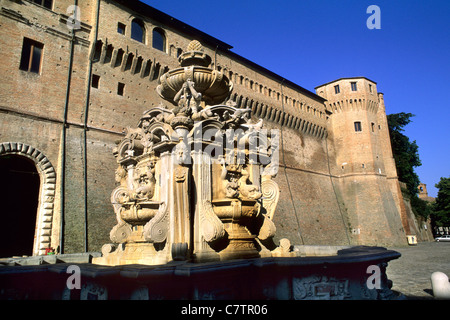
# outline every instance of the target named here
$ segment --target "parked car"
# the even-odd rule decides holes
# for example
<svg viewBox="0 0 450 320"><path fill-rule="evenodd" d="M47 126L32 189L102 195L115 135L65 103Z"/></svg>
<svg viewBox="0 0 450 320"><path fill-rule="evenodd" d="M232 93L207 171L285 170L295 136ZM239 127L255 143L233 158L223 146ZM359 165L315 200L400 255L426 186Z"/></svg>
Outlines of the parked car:
<svg viewBox="0 0 450 320"><path fill-rule="evenodd" d="M450 235L445 235L435 238L435 241L439 242L442 241L449 241L450 243Z"/></svg>

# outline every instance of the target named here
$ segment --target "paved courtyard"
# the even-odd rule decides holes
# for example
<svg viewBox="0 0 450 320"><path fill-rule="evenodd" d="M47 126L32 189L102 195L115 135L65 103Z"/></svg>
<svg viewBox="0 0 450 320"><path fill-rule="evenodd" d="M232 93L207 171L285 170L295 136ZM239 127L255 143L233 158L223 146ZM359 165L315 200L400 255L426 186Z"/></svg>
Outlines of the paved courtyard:
<svg viewBox="0 0 450 320"><path fill-rule="evenodd" d="M434 299L432 293L430 277L433 272L438 271L442 272L450 277L450 242L423 242L414 246L402 247L394 247L388 248L403 254L400 258L390 262L387 269L387 275L389 279L393 281L393 285L392 290L402 293L409 299Z"/></svg>

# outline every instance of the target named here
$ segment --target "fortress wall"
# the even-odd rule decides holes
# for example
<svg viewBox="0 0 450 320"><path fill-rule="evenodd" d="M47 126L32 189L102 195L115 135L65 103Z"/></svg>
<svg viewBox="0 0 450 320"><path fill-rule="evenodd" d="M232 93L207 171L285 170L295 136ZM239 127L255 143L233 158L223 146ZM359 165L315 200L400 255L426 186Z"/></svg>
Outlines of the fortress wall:
<svg viewBox="0 0 450 320"><path fill-rule="evenodd" d="M385 178L381 176L367 175L355 175L341 178L339 183L350 219L349 218L352 233L357 243L367 245L401 245L406 244L406 239L403 227L396 205Z"/></svg>
<svg viewBox="0 0 450 320"><path fill-rule="evenodd" d="M333 160L334 154L333 149L326 140L296 130L283 128L283 149L280 142L280 165L275 180L278 184L281 191L280 198L274 218L277 229L276 240L286 237L294 244L310 244L347 245L352 241L349 232L347 215L339 189L335 187L335 179L329 175L328 156ZM274 129L280 128L268 122L267 126Z"/></svg>

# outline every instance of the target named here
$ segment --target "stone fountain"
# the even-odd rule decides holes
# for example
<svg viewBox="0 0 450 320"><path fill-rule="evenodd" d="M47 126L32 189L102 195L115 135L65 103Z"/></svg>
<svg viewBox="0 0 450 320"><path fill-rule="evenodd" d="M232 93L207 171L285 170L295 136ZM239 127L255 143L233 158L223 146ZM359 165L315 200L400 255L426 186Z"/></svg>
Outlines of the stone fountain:
<svg viewBox="0 0 450 320"><path fill-rule="evenodd" d="M111 242L103 246L101 255L84 255L82 261L76 256L58 255L48 258L39 256L37 261L8 260L0 263L7 266L0 267L1 299L188 299L195 300L216 299L301 300L388 299L399 298L390 289L392 284L386 277L387 262L401 256L398 252L378 247L291 246L289 239L283 239L277 244L272 241L277 230L273 222L280 191L273 179L277 173L279 137L276 130L264 130L262 120L252 124L250 109L237 108L231 100L224 104L232 89L232 84L222 72L209 67L212 59L203 52L199 41L192 41L185 52L179 57L180 67L170 71L161 76L157 92L162 99L160 105L145 112L135 128L129 129L114 151L118 166L116 172L117 187L112 191L111 200L117 222L110 232ZM80 289L69 288L68 271L77 269L74 264L79 267Z"/></svg>
<svg viewBox="0 0 450 320"><path fill-rule="evenodd" d="M156 265L175 260L207 261L278 256L291 256L289 240L283 239L278 247L272 240L277 229L272 221L279 195L279 188L272 179L276 173L278 154L278 136L275 130L268 132L262 128L262 121L253 124L250 119L250 109L237 108L232 102L221 104L230 94L233 85L222 72L208 67L212 59L203 52L201 44L197 41L192 41L185 52L179 58L181 66L162 75L157 90L160 97L171 104L170 108L163 103L145 112L139 122L137 128L130 128L114 152L118 165L115 178L119 185L112 193L110 198L118 221L109 234L113 243L102 246L102 258L95 259L94 263L108 265L137 264Z"/></svg>

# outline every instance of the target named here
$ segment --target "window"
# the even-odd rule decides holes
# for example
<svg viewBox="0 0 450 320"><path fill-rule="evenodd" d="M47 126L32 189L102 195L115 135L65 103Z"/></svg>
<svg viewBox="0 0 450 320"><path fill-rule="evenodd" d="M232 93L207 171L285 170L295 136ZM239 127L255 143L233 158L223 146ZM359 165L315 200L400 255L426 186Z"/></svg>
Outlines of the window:
<svg viewBox="0 0 450 320"><path fill-rule="evenodd" d="M39 74L41 69L42 59L43 44L33 40L24 37L23 43L21 59L20 64L20 70L22 70Z"/></svg>
<svg viewBox="0 0 450 320"><path fill-rule="evenodd" d="M165 51L166 43L165 34L164 36L164 31L158 28L154 28L153 30L152 39L152 44L153 48L157 49L161 51Z"/></svg>
<svg viewBox="0 0 450 320"><path fill-rule="evenodd" d="M372 92L372 86L373 85L369 84L369 90L371 94Z"/></svg>
<svg viewBox="0 0 450 320"><path fill-rule="evenodd" d="M52 0L33 0L34 4L35 3L51 10L52 8Z"/></svg>
<svg viewBox="0 0 450 320"><path fill-rule="evenodd" d="M117 28L117 32L120 34L125 35L125 31L126 27L125 24L119 22Z"/></svg>
<svg viewBox="0 0 450 320"><path fill-rule="evenodd" d="M120 82L118 84L117 93L118 95L123 96L124 94L124 90L125 84Z"/></svg>
<svg viewBox="0 0 450 320"><path fill-rule="evenodd" d="M94 52L93 54L92 61L96 62L100 60L101 55L103 46L103 42L100 40L98 40L95 45Z"/></svg>
<svg viewBox="0 0 450 320"><path fill-rule="evenodd" d="M335 85L334 87L335 91L335 95L336 94L340 93L340 90L339 85Z"/></svg>
<svg viewBox="0 0 450 320"><path fill-rule="evenodd" d="M353 91L357 91L357 82L351 82L351 90Z"/></svg>
<svg viewBox="0 0 450 320"><path fill-rule="evenodd" d="M145 43L145 29L144 25L142 21L138 19L134 19L132 22L131 29L131 38L135 40L140 42Z"/></svg>
<svg viewBox="0 0 450 320"><path fill-rule="evenodd" d="M100 77L99 75L93 74L92 77L91 85L93 88L97 88L99 87L99 83Z"/></svg>
<svg viewBox="0 0 450 320"><path fill-rule="evenodd" d="M358 121L354 122L355 133L356 132L360 132L362 131L361 122Z"/></svg>
<svg viewBox="0 0 450 320"><path fill-rule="evenodd" d="M371 124L371 128L372 132L375 132L375 123L372 122Z"/></svg>

